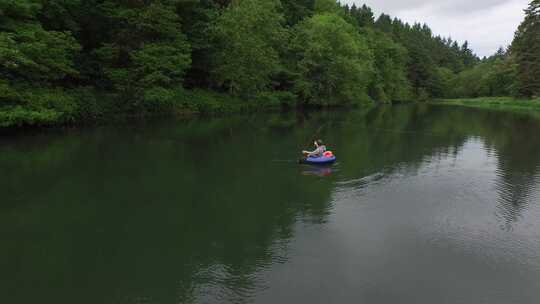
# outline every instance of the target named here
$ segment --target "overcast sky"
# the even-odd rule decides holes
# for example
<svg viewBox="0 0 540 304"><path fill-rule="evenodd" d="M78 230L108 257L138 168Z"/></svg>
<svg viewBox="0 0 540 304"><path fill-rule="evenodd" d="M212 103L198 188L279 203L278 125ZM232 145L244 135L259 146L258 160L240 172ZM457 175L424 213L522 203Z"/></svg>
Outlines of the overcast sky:
<svg viewBox="0 0 540 304"><path fill-rule="evenodd" d="M446 37L450 36L455 40L462 42L468 40L471 48L480 56L488 56L496 52L500 45L505 47L511 43L515 31L525 16L523 11L531 0L341 0L342 3L361 5L365 3L372 8L377 16L382 12L410 23L417 21L428 24L436 35L439 34Z"/></svg>

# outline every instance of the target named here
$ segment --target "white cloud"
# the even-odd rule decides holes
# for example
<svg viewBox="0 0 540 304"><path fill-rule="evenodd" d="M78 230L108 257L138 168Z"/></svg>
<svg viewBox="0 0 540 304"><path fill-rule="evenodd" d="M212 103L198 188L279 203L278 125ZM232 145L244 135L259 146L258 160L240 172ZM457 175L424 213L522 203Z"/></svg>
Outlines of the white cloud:
<svg viewBox="0 0 540 304"><path fill-rule="evenodd" d="M432 29L434 33L450 37L461 42L468 40L471 48L480 56L488 56L492 54L501 46L506 46L511 43L514 33L524 16L523 11L531 0L441 0L437 1L413 0L341 0L342 3L361 5L365 3L373 9L376 14L385 13L411 23L416 22L427 23Z"/></svg>

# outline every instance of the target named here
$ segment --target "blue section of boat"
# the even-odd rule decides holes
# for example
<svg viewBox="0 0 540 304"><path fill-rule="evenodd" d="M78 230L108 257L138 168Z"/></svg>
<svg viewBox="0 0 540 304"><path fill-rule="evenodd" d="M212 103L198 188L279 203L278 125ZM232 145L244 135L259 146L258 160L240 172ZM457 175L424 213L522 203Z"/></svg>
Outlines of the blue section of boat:
<svg viewBox="0 0 540 304"><path fill-rule="evenodd" d="M334 156L330 157L326 157L322 156L324 157L308 157L303 160L304 163L311 164L330 164L336 161L336 157Z"/></svg>

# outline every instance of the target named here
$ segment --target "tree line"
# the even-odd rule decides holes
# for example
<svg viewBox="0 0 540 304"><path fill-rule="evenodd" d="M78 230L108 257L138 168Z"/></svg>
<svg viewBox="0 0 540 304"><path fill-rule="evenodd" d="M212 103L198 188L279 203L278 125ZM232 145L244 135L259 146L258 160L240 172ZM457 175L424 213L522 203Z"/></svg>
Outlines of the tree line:
<svg viewBox="0 0 540 304"><path fill-rule="evenodd" d="M502 47L493 55L483 59L471 68L454 75L448 74L447 82L449 86L445 97L472 97L495 96L510 96L530 98L540 96L540 0L533 0L525 11L526 17L517 30L513 42L506 49Z"/></svg>
<svg viewBox="0 0 540 304"><path fill-rule="evenodd" d="M461 44L449 38L435 36L427 25L418 23L412 25L384 14L376 18L368 6L344 6L334 0L134 0L125 1L103 0L8 0L0 2L0 125L51 124L97 119L114 115L144 115L189 109L199 111L209 107L243 104L258 106L331 106L407 100L480 95L519 94L529 96L538 95L538 13L538 0L532 2L525 21L518 31L511 51L501 51L489 58L479 59L469 47L468 42Z"/></svg>

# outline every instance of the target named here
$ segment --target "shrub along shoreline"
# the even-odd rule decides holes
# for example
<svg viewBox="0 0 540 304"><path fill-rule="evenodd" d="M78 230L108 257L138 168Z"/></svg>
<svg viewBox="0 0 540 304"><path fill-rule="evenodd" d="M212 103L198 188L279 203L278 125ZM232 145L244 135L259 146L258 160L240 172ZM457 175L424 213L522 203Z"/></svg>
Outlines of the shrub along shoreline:
<svg viewBox="0 0 540 304"><path fill-rule="evenodd" d="M150 107L135 104L127 106L124 102L117 102L114 95L105 93L99 94L91 91L71 93L70 99L75 106L73 111L60 111L56 110L44 111L33 111L17 106L0 108L0 128L29 127L38 127L93 124L98 124L109 121L119 121L130 118L145 118L163 116L185 116L201 114L217 114L251 112L280 108L282 104L275 104L261 100L252 103L244 102L237 98L224 94L200 90L194 91L182 90L178 92L174 101L163 103L158 106Z"/></svg>
<svg viewBox="0 0 540 304"><path fill-rule="evenodd" d="M7 129L23 127L55 127L99 124L134 119L142 119L160 117L186 117L206 115L219 115L311 109L348 108L352 108L359 105L338 105L302 104L298 103L294 95L283 92L264 93L252 98L242 98L223 93L200 89L192 90L181 89L175 93L175 97L168 101L150 106L135 103L127 106L125 102L118 100L116 95L108 93L97 93L92 89L71 92L69 96L71 103L75 106L65 111L53 110L45 111L41 109L33 111L19 106L0 107L0 129Z"/></svg>

